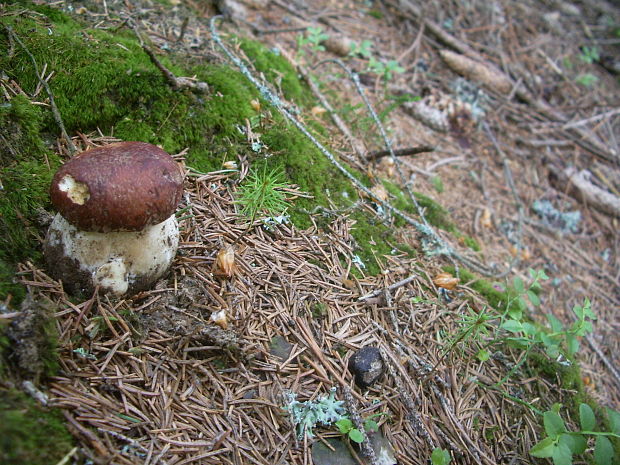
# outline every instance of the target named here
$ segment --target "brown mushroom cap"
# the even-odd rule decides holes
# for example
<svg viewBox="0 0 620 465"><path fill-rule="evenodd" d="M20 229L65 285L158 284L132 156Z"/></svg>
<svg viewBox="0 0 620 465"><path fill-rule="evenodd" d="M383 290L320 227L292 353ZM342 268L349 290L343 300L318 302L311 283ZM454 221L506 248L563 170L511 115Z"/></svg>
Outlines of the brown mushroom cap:
<svg viewBox="0 0 620 465"><path fill-rule="evenodd" d="M51 201L65 219L80 230L98 232L123 231L138 231L149 225L157 224L165 220L173 214L181 198L183 190L183 176L179 166L167 152L151 144L138 142L122 142L88 150L76 156L63 165L54 176L50 189Z"/></svg>

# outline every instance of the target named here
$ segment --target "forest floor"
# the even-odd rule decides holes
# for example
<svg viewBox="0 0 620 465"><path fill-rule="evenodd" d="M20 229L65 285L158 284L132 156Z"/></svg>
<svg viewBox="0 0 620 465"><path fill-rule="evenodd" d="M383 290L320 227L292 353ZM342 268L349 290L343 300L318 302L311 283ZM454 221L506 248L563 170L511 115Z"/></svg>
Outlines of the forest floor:
<svg viewBox="0 0 620 465"><path fill-rule="evenodd" d="M133 31L159 56L179 57L237 68L213 39L209 18L224 11L228 18L216 23L222 42L277 94L290 76L265 72L236 40L250 37L292 64L314 100L309 106L290 100L283 102L371 191L348 204L328 198L315 210L305 212L306 224L256 222L250 233L239 215L238 193L253 167L252 154L238 154L235 169L195 170L191 161L192 145L173 155L187 170L180 250L170 277L151 291L120 301L96 295L75 300L35 262L22 261L16 274L30 295L19 310L6 306L6 321L16 321L45 304L54 307L60 370L31 391L48 396L47 405L60 409L78 448L65 451L66 463L231 464L426 464L439 447L457 464L535 463L529 450L545 436L542 414L561 402L560 414L570 430L579 431L579 402L593 406L599 431L617 431L611 410L620 407L620 234L620 82L620 9L602 1L562 2L472 0L464 2L395 0L358 2L260 0L205 2L187 0L163 2L46 2L96 29ZM372 418L380 431L368 434L375 456L328 420L311 432L295 424L291 409L313 426L304 402L328 397L332 387L356 427ZM356 386L347 364L355 351L367 345L378 348L386 371L381 379L365 390ZM251 150L271 152L261 133L279 111L263 95L254 105L260 123L241 118L240 126ZM111 130L68 133L79 150L116 141L119 134ZM597 319L573 341L570 331L580 323L572 308L588 308L588 300ZM232 244L236 261L231 277L217 274L217 253ZM307 185L293 181L284 191L293 211L298 200L308 198ZM395 151L427 147L418 154L391 157L380 134L383 128ZM59 137L54 152L63 159L69 155L67 141ZM381 126L369 116L360 89L380 116ZM390 213L382 201L406 210L409 220ZM7 102L16 88L5 75L2 81ZM284 175L291 180L304 178L288 164ZM379 233L358 231L376 222L383 228ZM227 322L213 325L212 314L225 313ZM333 57L360 76L352 80ZM591 436L584 456L590 457L596 444ZM446 463L436 451L432 463ZM296 139L306 137L289 125Z"/></svg>

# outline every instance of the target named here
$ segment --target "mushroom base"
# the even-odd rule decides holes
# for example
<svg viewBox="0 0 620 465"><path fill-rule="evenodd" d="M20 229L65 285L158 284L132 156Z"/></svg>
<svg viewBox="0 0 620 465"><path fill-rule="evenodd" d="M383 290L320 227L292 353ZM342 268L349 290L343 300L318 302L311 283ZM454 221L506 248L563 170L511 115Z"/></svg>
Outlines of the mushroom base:
<svg viewBox="0 0 620 465"><path fill-rule="evenodd" d="M118 296L135 293L149 288L160 278L168 272L178 247L179 237L178 224L174 215L161 223L146 228L137 232L112 232L106 233L88 232L79 230L66 221L61 215L57 213L48 231L44 246L44 252L49 273L56 279L62 280L65 289L72 293L91 293L98 285L102 292Z"/></svg>

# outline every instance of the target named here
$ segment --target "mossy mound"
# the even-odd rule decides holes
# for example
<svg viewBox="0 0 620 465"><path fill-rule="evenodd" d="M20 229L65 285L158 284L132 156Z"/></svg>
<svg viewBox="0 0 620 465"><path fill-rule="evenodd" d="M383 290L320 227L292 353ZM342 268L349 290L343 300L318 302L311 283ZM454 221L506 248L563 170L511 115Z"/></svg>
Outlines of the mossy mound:
<svg viewBox="0 0 620 465"><path fill-rule="evenodd" d="M56 10L46 7L32 6L4 19L26 48L11 41L8 32L0 35L0 47L9 48L13 42L12 54L0 57L0 68L28 94L32 94L39 84L32 60L25 48L32 53L38 69L44 62L54 74L49 83L68 134L100 130L124 140L137 140L158 144L172 154L188 148L187 164L195 169L203 172L221 168L221 162L245 156L258 168L263 164L283 170L289 182L297 184L315 198L297 201L290 213L292 221L301 228L311 225L307 212L317 205L351 206L359 197L349 181L304 137L275 110L266 105L260 110L252 106L252 100L259 98L258 92L241 74L225 65L193 63L180 57L159 56L160 61L177 75L192 75L211 86L208 95L174 91L168 84L132 35L127 32L112 33L98 29L90 29ZM1 179L5 188L1 202L3 237L0 271L4 272L0 298L10 293L19 300L23 293L10 282L14 263L27 259L37 262L43 230L33 222L38 208L48 208L47 185L59 162L43 141L53 140L59 129L47 108L33 104L24 97L19 97L3 104L0 122L8 128L13 137L3 142ZM300 108L308 108L313 102L313 97L290 63L275 51L245 39L240 39L241 48L257 70L272 80L272 84ZM368 244L369 225L375 240L386 233L386 227L359 214L354 232L363 258L374 263L373 256L390 252L387 245L371 250ZM265 150L255 151L243 131L248 122L260 137ZM366 271L375 274L380 269L372 264ZM19 148L22 140L31 148L27 150Z"/></svg>
<svg viewBox="0 0 620 465"><path fill-rule="evenodd" d="M19 95L0 106L0 180L2 187L0 194L0 300L10 293L17 303L23 296L23 289L13 282L14 264L26 260L38 260L40 256L39 243L41 232L36 221L40 209L49 206L48 188L53 173L60 163L58 157L44 145L42 137L44 113L40 106L34 106L25 96Z"/></svg>
<svg viewBox="0 0 620 465"><path fill-rule="evenodd" d="M347 178L328 161L320 151L274 109L264 103L259 109L253 101L260 98L258 92L243 75L225 64L195 62L177 55L159 54L159 60L178 76L192 75L210 86L209 94L173 90L151 61L132 32L122 29L114 33L84 25L55 9L21 2L27 9L21 7L2 19L20 40L16 42L7 30L0 34L0 47L11 49L11 53L0 57L0 68L30 96L40 84L37 74L44 63L53 75L49 83L68 134L89 133L98 130L125 140L137 140L160 145L171 154L188 148L187 165L201 172L220 169L223 161L246 157L258 169L263 165L285 172L288 182L297 184L315 198L298 200L289 212L293 223L303 229L311 224L308 214L316 205L350 207L358 200L358 193ZM16 97L3 104L0 113L0 125L9 136L0 142L1 179L5 188L0 199L1 226L4 237L0 254L0 299L10 293L18 300L24 295L10 280L15 263L28 259L38 262L43 229L33 221L39 208L48 208L47 188L51 175L60 162L49 148L60 130L47 107L33 104L24 97ZM314 98L293 67L279 52L247 39L238 40L240 48L256 70L266 77L286 98L303 112L315 104ZM375 260L393 250L392 234L382 220L354 211L355 227L352 232L359 248L356 252L367 265L365 273L376 274L380 269ZM456 232L445 210L430 199L420 194L418 198L431 224ZM401 209L417 214L398 188L386 183ZM261 149L257 149L244 131L248 124L260 139ZM311 125L318 140L326 140L325 130L317 123ZM369 186L366 174L353 172L357 178ZM47 97L42 90L36 98L43 100Z"/></svg>
<svg viewBox="0 0 620 465"><path fill-rule="evenodd" d="M64 426L64 419L59 411L55 410L52 411L39 406L31 399L21 392L14 389L8 389L0 388L0 463L7 465L32 465L57 463L73 448L73 439Z"/></svg>

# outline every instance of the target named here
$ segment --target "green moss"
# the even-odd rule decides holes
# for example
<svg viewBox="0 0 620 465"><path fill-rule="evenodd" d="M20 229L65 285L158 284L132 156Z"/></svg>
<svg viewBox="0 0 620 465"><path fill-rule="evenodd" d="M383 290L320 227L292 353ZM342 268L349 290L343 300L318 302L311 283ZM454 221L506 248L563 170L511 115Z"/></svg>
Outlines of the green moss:
<svg viewBox="0 0 620 465"><path fill-rule="evenodd" d="M469 287L477 292L488 301L489 306L501 313L505 311L507 306L516 296L515 292L510 287L505 291L498 290L495 284L485 279L480 278L468 270L460 267L459 272L460 283L469 283ZM453 275L456 275L454 267L448 266L443 269Z"/></svg>
<svg viewBox="0 0 620 465"><path fill-rule="evenodd" d="M44 145L41 135L43 120L43 110L29 102L25 97L20 95L0 106L0 180L2 187L0 194L0 300L11 294L15 302L19 302L25 293L21 287L13 282L13 264L27 259L36 260L39 256L39 243L42 233L39 226L31 219L36 218L38 208L48 207L48 188L54 171L59 164L58 158Z"/></svg>
<svg viewBox="0 0 620 465"><path fill-rule="evenodd" d="M246 78L228 66L174 61L165 56L160 56L161 62L178 75L192 75L209 84L211 91L207 96L172 90L133 37L125 32L113 35L106 31L89 29L54 10L38 9L50 18L17 15L9 19L13 28L40 64L46 63L55 76L49 81L68 133L93 131L98 128L125 140L139 140L161 145L171 154L188 148L187 164L202 172L220 168L222 161L247 154L257 169L262 164L283 170L289 182L297 184L315 199L299 199L291 210L291 219L300 229L311 225L307 212L316 205L349 207L359 198L351 183L324 156L316 147L273 110L260 116L250 103L259 95ZM313 104L314 98L299 78L293 66L283 57L258 43L241 38L241 47L256 68L291 101L303 108ZM51 172L37 159L31 162L21 161L7 171L9 181L18 191L29 175L37 179L36 188L27 194L32 198L21 199L21 218L32 218L33 209L46 203L46 188ZM379 272L374 257L390 253L390 248L382 239L389 233L382 223L361 214L355 216L357 224L352 233L360 248L357 252L368 266L367 273ZM39 82L26 51L17 46L12 57L0 57L0 67L27 92L33 91ZM26 227L21 235L9 234L11 242L6 244L7 249L22 249L23 255L6 257L8 266L26 257L36 259L40 231ZM239 129L245 126L247 120L251 121L269 151L269 158L252 152L244 135ZM32 128L33 144L43 134L58 135L58 129L50 113L38 108L37 126ZM319 139L326 140L329 132L317 122L311 129ZM369 186L368 178L360 172L353 174ZM0 36L0 47L9 46L7 36Z"/></svg>
<svg viewBox="0 0 620 465"><path fill-rule="evenodd" d="M34 401L15 389L1 389L0 394L0 463L8 465L18 465L25 464L32 465L56 463L68 453L73 446L73 440L66 428L61 414L56 410L50 410L37 406Z"/></svg>
<svg viewBox="0 0 620 465"><path fill-rule="evenodd" d="M253 66L281 91L286 99L302 107L311 105L314 101L312 94L308 89L300 80L297 72L290 62L277 51L268 49L262 44L258 42L246 39L240 39L241 48L246 55L250 60Z"/></svg>
<svg viewBox="0 0 620 465"><path fill-rule="evenodd" d="M467 247L474 251L479 252L481 251L481 247L477 240L470 236L463 236L464 242Z"/></svg>
<svg viewBox="0 0 620 465"><path fill-rule="evenodd" d="M457 232L456 226L450 219L449 213L446 209L426 195L414 191L414 195L418 204L423 211L426 219L431 225L449 232ZM417 210L406 194L402 190L399 186L387 180L383 180L383 184L386 189L394 198L393 203L395 207L405 212L416 216L419 214ZM404 220L397 218L397 225L404 225Z"/></svg>

